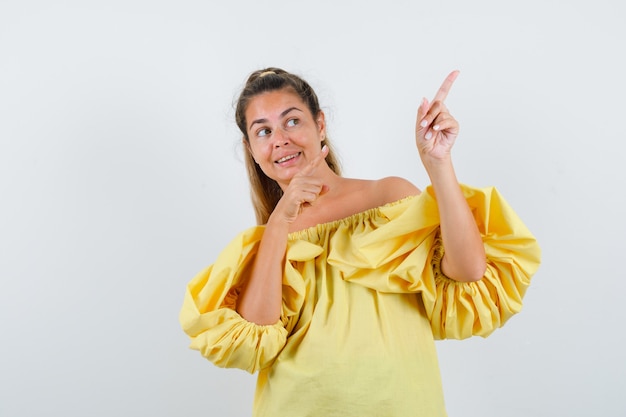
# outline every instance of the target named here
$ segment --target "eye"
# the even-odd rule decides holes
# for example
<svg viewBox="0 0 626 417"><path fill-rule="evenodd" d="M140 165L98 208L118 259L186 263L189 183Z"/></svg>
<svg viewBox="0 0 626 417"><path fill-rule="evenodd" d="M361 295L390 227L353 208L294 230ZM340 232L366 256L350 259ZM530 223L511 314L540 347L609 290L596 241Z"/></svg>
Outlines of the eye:
<svg viewBox="0 0 626 417"><path fill-rule="evenodd" d="M259 137L263 137L269 135L271 132L271 130L267 128L261 128L263 129L259 129L256 134Z"/></svg>
<svg viewBox="0 0 626 417"><path fill-rule="evenodd" d="M293 118L291 119L289 119L286 124L288 128L289 127L293 127L299 124L300 123L299 119Z"/></svg>

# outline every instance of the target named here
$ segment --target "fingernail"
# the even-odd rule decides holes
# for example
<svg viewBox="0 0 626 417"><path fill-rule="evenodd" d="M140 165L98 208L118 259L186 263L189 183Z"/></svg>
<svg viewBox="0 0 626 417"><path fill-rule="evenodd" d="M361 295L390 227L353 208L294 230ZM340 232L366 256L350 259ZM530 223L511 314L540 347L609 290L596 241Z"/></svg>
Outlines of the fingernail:
<svg viewBox="0 0 626 417"><path fill-rule="evenodd" d="M432 135L432 134L430 131L426 133L425 138L427 140L431 139Z"/></svg>
<svg viewBox="0 0 626 417"><path fill-rule="evenodd" d="M428 124L427 120L423 120L420 124L421 127L426 127Z"/></svg>
<svg viewBox="0 0 626 417"><path fill-rule="evenodd" d="M433 130L438 131L440 126L439 125L435 125L433 128Z"/></svg>
<svg viewBox="0 0 626 417"><path fill-rule="evenodd" d="M328 149L328 146L326 144L322 147L321 151L324 152Z"/></svg>

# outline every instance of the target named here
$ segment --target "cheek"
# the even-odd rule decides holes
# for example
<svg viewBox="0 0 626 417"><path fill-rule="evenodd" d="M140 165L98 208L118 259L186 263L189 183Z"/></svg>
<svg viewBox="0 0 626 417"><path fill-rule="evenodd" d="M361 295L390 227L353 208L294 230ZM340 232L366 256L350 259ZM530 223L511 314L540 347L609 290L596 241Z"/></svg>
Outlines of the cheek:
<svg viewBox="0 0 626 417"><path fill-rule="evenodd" d="M258 163L260 158L261 159L268 154L268 147L265 145L261 143L255 143L254 145L250 144L249 149L250 153L251 153L253 157Z"/></svg>

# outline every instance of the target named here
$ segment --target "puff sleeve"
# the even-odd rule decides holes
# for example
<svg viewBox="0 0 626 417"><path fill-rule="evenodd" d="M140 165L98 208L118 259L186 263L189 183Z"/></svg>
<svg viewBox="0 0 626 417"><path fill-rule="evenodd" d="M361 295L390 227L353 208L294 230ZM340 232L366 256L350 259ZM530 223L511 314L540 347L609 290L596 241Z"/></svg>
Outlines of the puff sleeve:
<svg viewBox="0 0 626 417"><path fill-rule="evenodd" d="M438 211L434 191L429 187L421 195L406 203L394 205L381 209L378 224L367 233L359 236L350 250L342 249L333 254L334 261L344 272L344 279L383 292L413 292L420 293L435 339L463 339L475 335L486 337L521 310L523 297L540 262L540 249L534 237L494 187L479 189L461 186L482 237L487 259L487 269L483 278L477 282L463 283L452 280L441 273L440 263L445 250L440 237Z"/></svg>
<svg viewBox="0 0 626 417"><path fill-rule="evenodd" d="M183 329L191 339L190 346L219 367L235 367L253 373L270 365L285 345L289 330L297 316L298 306L293 304L298 297L291 300L283 298L283 307L280 321L272 325L258 325L242 318L235 310L237 297L243 283L242 278L251 266L264 230L263 226L257 226L240 234L221 252L214 264L202 271L188 284L179 318ZM297 289L292 289L286 292L297 293Z"/></svg>
<svg viewBox="0 0 626 417"><path fill-rule="evenodd" d="M538 268L540 261L540 249L535 238L512 209L495 188L479 189L464 188L464 192L481 234L487 258L487 269L482 279L476 282L468 283L457 282L445 276L441 271L440 265L445 249L438 234L429 255L431 273L425 275L425 291L421 294L429 316L434 336L440 339L446 338L461 339L475 335L486 337L498 328L505 324L507 320L522 309L522 300L534 274ZM431 189L428 196L433 197Z"/></svg>

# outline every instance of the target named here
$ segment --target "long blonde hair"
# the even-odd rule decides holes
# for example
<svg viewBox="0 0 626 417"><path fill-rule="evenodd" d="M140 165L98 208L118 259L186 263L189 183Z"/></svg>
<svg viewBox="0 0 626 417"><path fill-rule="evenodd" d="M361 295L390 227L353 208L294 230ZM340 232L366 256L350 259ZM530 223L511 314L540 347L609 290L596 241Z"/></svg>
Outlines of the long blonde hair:
<svg viewBox="0 0 626 417"><path fill-rule="evenodd" d="M266 176L254 159L249 148L249 138L247 134L245 112L251 99L260 94L266 92L284 89L289 89L296 93L307 106L314 118L321 112L317 96L309 84L301 78L282 69L271 67L253 72L248 78L244 87L238 98L235 115L236 122L243 135L243 139L246 143L244 147L246 166L251 189L251 198L255 212L257 224L265 224L283 194L282 190L277 182ZM341 175L341 170L338 159L327 136L320 144L320 148L325 145L329 147L329 152L325 159L328 165L337 175Z"/></svg>

